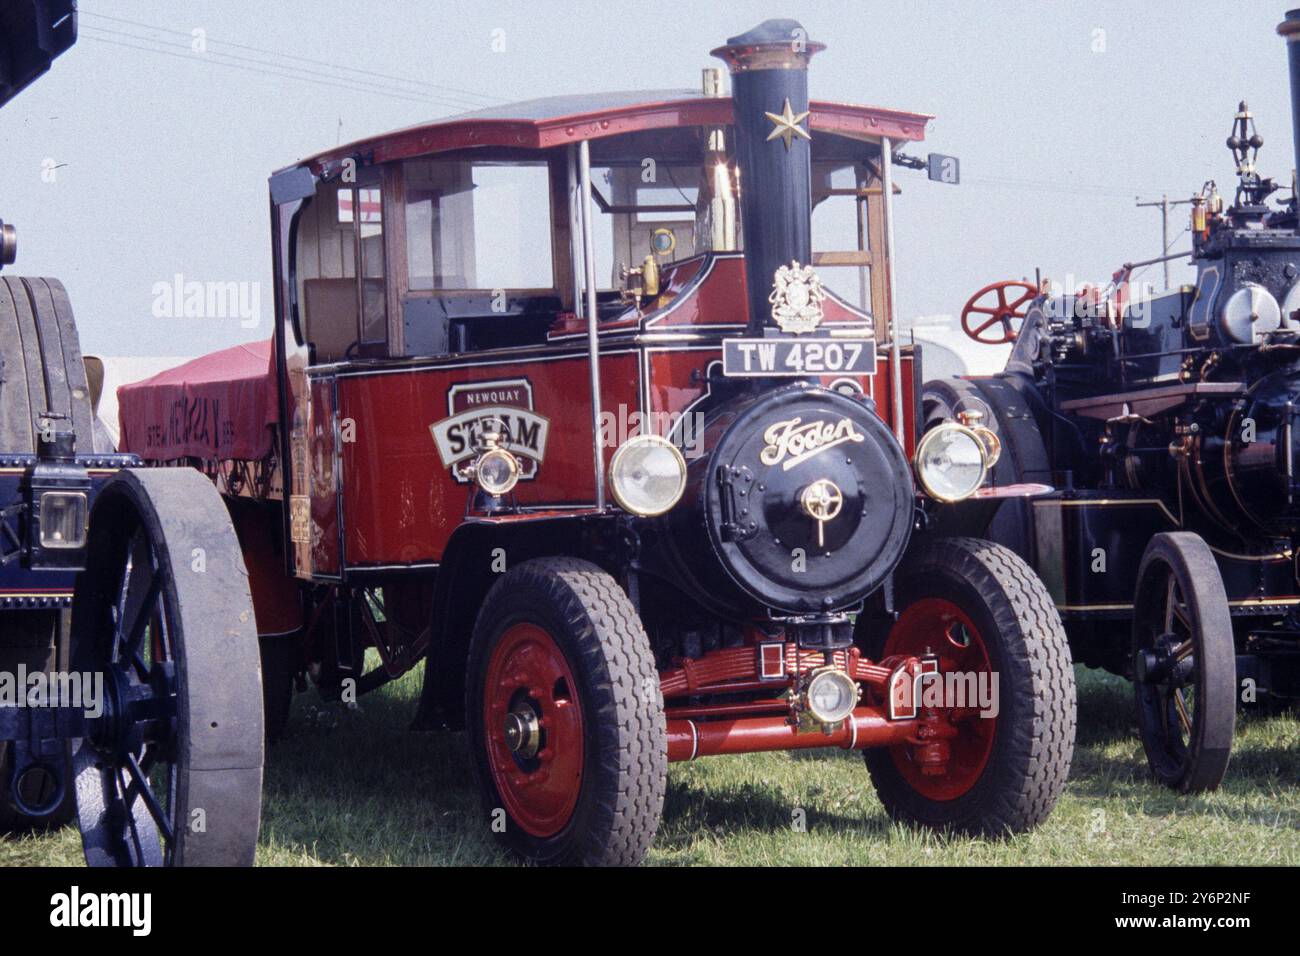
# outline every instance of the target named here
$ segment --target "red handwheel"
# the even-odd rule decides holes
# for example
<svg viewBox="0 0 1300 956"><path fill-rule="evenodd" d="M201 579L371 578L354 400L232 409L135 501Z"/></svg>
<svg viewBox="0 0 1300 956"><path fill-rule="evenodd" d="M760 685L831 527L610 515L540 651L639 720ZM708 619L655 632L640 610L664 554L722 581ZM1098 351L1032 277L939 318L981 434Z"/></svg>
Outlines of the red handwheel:
<svg viewBox="0 0 1300 956"><path fill-rule="evenodd" d="M1031 283L1015 280L1007 280L990 284L973 295L963 308L961 319L962 329L973 340L982 344L999 345L1013 342L1019 330L1019 321L1013 326L1013 320L1024 320L1028 304L1041 293L1039 288ZM993 293L997 301L980 305L981 300ZM1022 290L1018 296L1007 293L1011 289Z"/></svg>

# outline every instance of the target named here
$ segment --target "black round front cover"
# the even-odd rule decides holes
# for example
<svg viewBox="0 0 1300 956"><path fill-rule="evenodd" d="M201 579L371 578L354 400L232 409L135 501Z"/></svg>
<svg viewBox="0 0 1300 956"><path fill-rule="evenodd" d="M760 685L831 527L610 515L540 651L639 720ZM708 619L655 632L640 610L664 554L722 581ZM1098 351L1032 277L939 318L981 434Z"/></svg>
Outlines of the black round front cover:
<svg viewBox="0 0 1300 956"><path fill-rule="evenodd" d="M710 541L728 575L751 597L772 608L799 613L836 610L853 605L880 586L902 558L913 522L914 492L909 461L888 427L864 401L819 388L797 385L768 392L743 409L726 430L713 453L703 489ZM832 482L841 500L838 515L819 523L799 503L806 488L818 481Z"/></svg>

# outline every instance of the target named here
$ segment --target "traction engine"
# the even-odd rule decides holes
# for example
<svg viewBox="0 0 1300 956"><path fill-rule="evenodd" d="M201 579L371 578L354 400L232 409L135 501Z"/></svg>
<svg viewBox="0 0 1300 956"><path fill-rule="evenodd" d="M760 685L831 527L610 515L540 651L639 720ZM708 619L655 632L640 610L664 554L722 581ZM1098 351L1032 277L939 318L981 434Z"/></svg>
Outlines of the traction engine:
<svg viewBox="0 0 1300 956"><path fill-rule="evenodd" d="M89 866L252 865L259 830L263 752L258 646L245 566L223 501L206 477L191 469L143 470L139 456L117 452L96 411L104 377L102 362L83 355L68 293L58 279L8 276L0 280L0 831L22 832L75 822ZM0 107L44 73L77 39L76 7L72 0L0 0ZM15 262L18 236L12 225L0 222L0 268Z"/></svg>
<svg viewBox="0 0 1300 956"><path fill-rule="evenodd" d="M1029 560L1047 584L1066 625L1076 659L1133 680L1139 728L1154 777L1185 792L1217 787L1227 768L1238 704L1272 710L1300 699L1300 442L1295 430L1300 403L1300 233L1294 184L1285 203L1269 202L1280 186L1256 171L1262 141L1246 103L1237 109L1228 141L1239 183L1229 204L1211 181L1191 200L1191 251L1123 265L1106 288L1060 294L1023 282L994 283L974 295L962 313L963 330L978 342L1015 342L1004 372L990 377L934 381L925 386L925 413L934 420L957 413L976 418L998 433L1005 450L995 481L1048 481L1062 490L1033 502L1011 501L978 527ZM1137 269L1191 255L1196 282L1148 298L1132 291ZM1300 11L1291 11L1278 31L1288 39L1297 150L1300 154Z"/></svg>

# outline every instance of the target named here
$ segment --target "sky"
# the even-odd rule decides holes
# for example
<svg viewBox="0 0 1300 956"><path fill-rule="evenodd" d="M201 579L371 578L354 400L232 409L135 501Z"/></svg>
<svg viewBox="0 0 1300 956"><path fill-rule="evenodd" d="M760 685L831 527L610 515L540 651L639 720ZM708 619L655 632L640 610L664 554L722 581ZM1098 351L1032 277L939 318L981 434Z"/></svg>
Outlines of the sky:
<svg viewBox="0 0 1300 956"><path fill-rule="evenodd" d="M1042 274L1058 281L1105 281L1122 262L1160 254L1160 215L1134 201L1193 195L1210 178L1229 196L1235 176L1225 141L1238 100L1248 99L1264 136L1261 171L1285 182L1293 166L1285 43L1275 32L1286 2L1221 2L853 2L603 3L550 2L254 2L250 0L81 0L81 39L41 80L0 111L0 218L19 228L18 274L59 276L69 289L86 353L108 356L193 355L271 334L272 316L267 186L269 172L337 143L478 107L554 94L697 85L710 49L768 17L797 18L827 49L812 62L812 97L934 113L926 141L911 148L960 156L963 181L959 187L930 183L923 174L899 169L896 209L898 304L903 321L956 315L973 291L994 280ZM176 277L258 290L258 320L158 315L157 286ZM1174 250L1187 247L1186 206L1174 211ZM1186 281L1191 271L1179 266L1173 281ZM1160 281L1159 266L1142 277Z"/></svg>

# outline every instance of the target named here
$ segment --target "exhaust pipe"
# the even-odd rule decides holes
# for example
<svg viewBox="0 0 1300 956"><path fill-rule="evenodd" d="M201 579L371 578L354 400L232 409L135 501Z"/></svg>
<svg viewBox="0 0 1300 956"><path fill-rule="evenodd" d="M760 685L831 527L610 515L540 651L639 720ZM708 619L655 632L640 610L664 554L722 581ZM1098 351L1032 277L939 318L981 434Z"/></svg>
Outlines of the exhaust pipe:
<svg viewBox="0 0 1300 956"><path fill-rule="evenodd" d="M1287 39L1293 130L1293 170L1300 170L1300 9L1295 9L1287 12L1285 20L1278 26L1277 32Z"/></svg>
<svg viewBox="0 0 1300 956"><path fill-rule="evenodd" d="M862 706L830 733L800 732L787 716L755 717L706 721L671 717L666 723L669 762L689 761L706 756L834 747L845 749L864 749L918 742L918 724L913 721L891 721L878 707Z"/></svg>
<svg viewBox="0 0 1300 956"><path fill-rule="evenodd" d="M806 31L793 19L772 19L743 34L728 39L725 45L711 52L729 65L731 78L748 297L747 335L761 336L771 317L770 297L777 269L794 261L802 265L811 265L812 178L808 124L807 66L812 56L825 46L808 40Z"/></svg>

